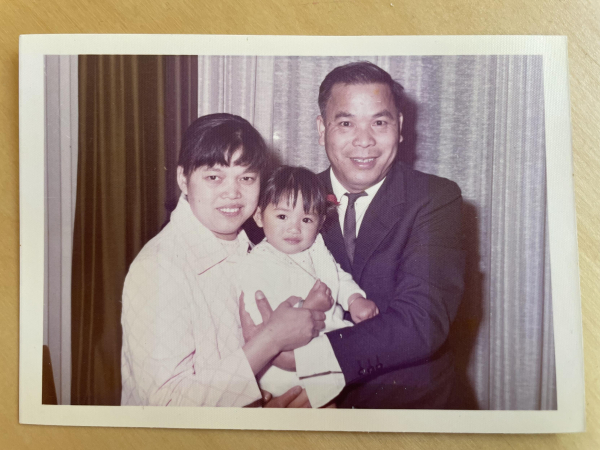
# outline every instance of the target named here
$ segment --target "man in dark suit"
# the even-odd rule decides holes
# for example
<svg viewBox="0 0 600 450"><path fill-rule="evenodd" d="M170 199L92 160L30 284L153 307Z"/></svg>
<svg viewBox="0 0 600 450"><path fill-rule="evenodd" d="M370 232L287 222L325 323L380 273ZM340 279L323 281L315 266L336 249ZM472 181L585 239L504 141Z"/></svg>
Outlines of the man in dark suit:
<svg viewBox="0 0 600 450"><path fill-rule="evenodd" d="M339 363L346 387L337 400L338 407L379 408L416 408L439 409L454 406L454 362L447 341L450 326L455 317L462 296L465 260L460 237L462 192L454 182L408 168L397 161L398 146L402 140L401 87L387 72L369 62L357 62L338 67L328 74L321 85L319 95L320 115L317 120L320 144L324 146L332 167L318 175L339 204L336 213L328 219L322 232L326 245L343 268L352 275L370 299L376 303L380 314L355 326L328 333L321 344L322 371L335 371ZM303 363L295 352L298 370Z"/></svg>

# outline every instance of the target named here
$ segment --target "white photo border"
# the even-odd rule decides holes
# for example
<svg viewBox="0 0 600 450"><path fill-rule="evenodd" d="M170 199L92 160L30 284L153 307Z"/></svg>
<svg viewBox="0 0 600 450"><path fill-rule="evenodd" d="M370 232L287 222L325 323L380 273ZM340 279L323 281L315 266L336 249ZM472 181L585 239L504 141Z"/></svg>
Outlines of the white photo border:
<svg viewBox="0 0 600 450"><path fill-rule="evenodd" d="M559 36L383 36L371 37L167 35L30 35L20 37L19 77L20 217L20 329L19 423L54 425L139 427L293 430L450 432L491 433L551 433L584 431L585 415L582 326L574 197L567 53L567 38ZM158 54L334 56L351 55L543 55L547 186L557 392L557 411L349 410L275 410L250 408L89 406L41 405L44 278L44 129L44 56L51 54Z"/></svg>

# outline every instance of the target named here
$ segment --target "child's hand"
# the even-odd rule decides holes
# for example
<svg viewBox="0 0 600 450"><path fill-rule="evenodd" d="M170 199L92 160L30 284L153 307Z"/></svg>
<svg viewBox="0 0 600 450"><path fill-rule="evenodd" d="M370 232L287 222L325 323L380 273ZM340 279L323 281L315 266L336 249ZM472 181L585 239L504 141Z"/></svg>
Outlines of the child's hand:
<svg viewBox="0 0 600 450"><path fill-rule="evenodd" d="M334 302L331 293L331 291L327 285L321 281L317 280L305 299L303 306L305 308L323 312L328 311L332 307Z"/></svg>
<svg viewBox="0 0 600 450"><path fill-rule="evenodd" d="M363 297L359 296L350 303L349 310L353 321L357 324L363 321L371 318L379 314L379 310L374 302Z"/></svg>

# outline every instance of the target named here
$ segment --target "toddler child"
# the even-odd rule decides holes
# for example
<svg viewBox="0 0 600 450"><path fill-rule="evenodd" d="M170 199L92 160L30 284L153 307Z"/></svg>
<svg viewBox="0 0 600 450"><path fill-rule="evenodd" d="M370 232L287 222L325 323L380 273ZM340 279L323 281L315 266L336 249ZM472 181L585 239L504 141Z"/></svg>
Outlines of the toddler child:
<svg viewBox="0 0 600 450"><path fill-rule="evenodd" d="M326 311L325 328L322 333L353 325L343 319L344 310L349 311L354 323L376 316L379 312L374 302L365 298L365 294L353 280L351 275L342 270L326 247L319 231L325 220L328 208L326 190L316 175L309 170L301 167L282 166L277 169L268 180L260 197L258 207L254 217L257 224L264 229L265 239L252 249L251 253L238 262L237 273L239 294L243 291L246 309L256 324L262 323L262 318L255 301L255 291L262 291L273 309L292 295L306 300L305 307L309 307L315 295L328 296L331 307ZM277 397L295 385L303 385L293 371L278 367L277 358L272 366L258 376L260 387ZM322 406L331 398L310 398L313 408ZM327 383L327 375L323 375L320 382ZM281 367L292 368L282 362Z"/></svg>

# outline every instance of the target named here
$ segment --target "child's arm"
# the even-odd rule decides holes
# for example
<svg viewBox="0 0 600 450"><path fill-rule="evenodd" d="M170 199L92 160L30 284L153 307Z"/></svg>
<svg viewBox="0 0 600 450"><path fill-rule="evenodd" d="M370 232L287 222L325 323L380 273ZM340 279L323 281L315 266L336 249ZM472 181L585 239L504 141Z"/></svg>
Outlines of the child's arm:
<svg viewBox="0 0 600 450"><path fill-rule="evenodd" d="M296 367L294 353L293 351L286 351L279 353L279 355L273 359L272 364L277 367L284 370L294 372L296 371Z"/></svg>

